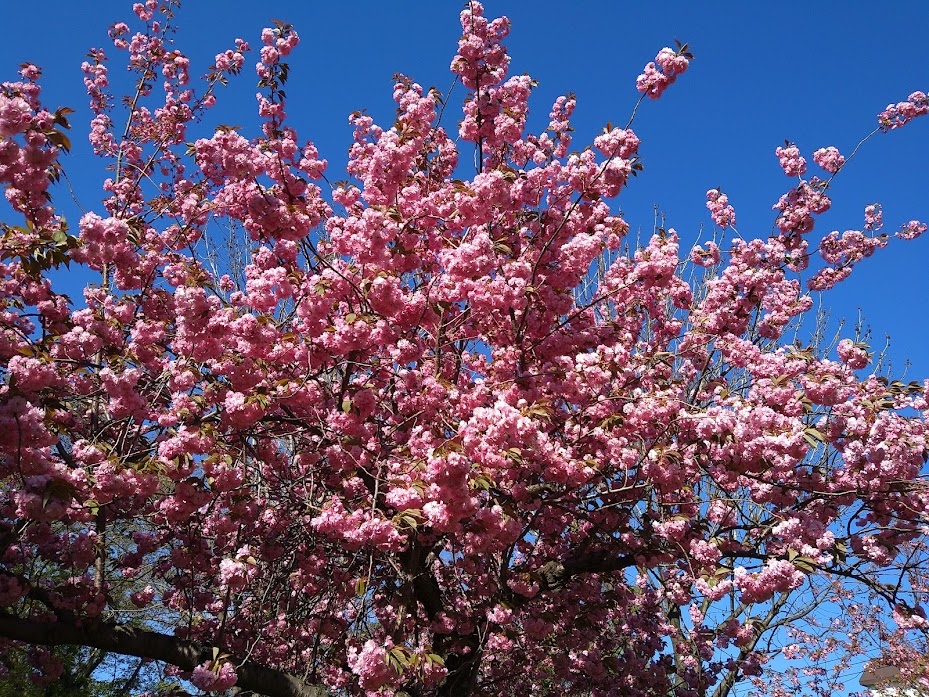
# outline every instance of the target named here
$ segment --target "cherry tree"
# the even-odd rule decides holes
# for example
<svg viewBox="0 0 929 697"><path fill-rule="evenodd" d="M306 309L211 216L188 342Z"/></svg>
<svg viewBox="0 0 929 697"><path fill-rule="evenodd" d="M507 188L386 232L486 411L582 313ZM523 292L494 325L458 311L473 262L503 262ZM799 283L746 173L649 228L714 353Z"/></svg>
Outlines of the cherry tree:
<svg viewBox="0 0 929 697"><path fill-rule="evenodd" d="M356 112L346 181L331 181L318 150L288 126L285 84L299 34L285 22L263 31L256 53L260 93L256 128L222 127L189 143L230 79L245 69L251 46L239 39L195 83L189 61L171 40L176 2L150 0L133 6L139 29L116 23L109 34L137 80L122 109L110 91L107 55L94 49L83 68L93 114L89 139L109 171L103 204L70 229L52 200L71 111L43 107L39 68L29 65L0 91L0 178L15 221L3 224L0 272L0 635L4 652L26 652L40 684L61 674L55 646L80 646L160 662L174 678L173 695L191 689L271 695L727 695L744 680L759 694L831 693L862 657L899 663L924 680L927 577L927 382L885 378L863 336L793 340L809 330L813 295L844 281L864 258L926 231L916 219L884 234L881 205L869 205L855 230L814 235L815 219L829 208L831 183L852 158L829 146L807 155L788 142L773 153L790 181L774 205L774 229L767 239L742 238L732 203L720 188L705 194L717 235L687 251L671 227L636 245L614 201L641 170L635 131L610 125L588 145L572 143L573 95L558 97L541 134L526 126L533 80L508 74L507 19L489 19L475 0L461 12L462 37L450 66L465 104L456 125L446 96L399 75L393 90L397 121L387 128ZM688 47L662 48L635 81L641 100L658 99L689 67ZM927 95L917 92L881 113L875 133L897 129L929 111ZM222 264L217 228L244 236L241 264ZM78 299L63 295L64 274L79 267L95 277Z"/></svg>

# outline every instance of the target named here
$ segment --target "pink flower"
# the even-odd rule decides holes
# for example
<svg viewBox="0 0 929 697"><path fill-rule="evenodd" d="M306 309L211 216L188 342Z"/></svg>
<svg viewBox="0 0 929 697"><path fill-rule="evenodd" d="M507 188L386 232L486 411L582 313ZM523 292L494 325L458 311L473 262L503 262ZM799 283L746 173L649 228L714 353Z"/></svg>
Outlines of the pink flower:
<svg viewBox="0 0 929 697"><path fill-rule="evenodd" d="M155 589L148 585L141 591L130 594L130 600L136 607L141 608L146 606L152 601L155 596Z"/></svg>
<svg viewBox="0 0 929 697"><path fill-rule="evenodd" d="M617 157L625 159L631 158L637 151L640 143L639 139L632 130L627 130L615 128L613 130L598 136L594 139L594 146L606 157Z"/></svg>
<svg viewBox="0 0 929 697"><path fill-rule="evenodd" d="M236 590L241 590L247 582L248 578L248 567L244 563L230 559L223 559L220 564L219 573L219 579L221 587Z"/></svg>
<svg viewBox="0 0 929 697"><path fill-rule="evenodd" d="M781 167L788 176L802 176L806 170L806 160L800 154L800 152L796 145L789 143L783 147L776 148L776 153Z"/></svg>
<svg viewBox="0 0 929 697"><path fill-rule="evenodd" d="M883 219L882 208L880 204L877 203L866 206L865 211L865 217L866 229L874 231L880 230L883 225Z"/></svg>
<svg viewBox="0 0 929 697"><path fill-rule="evenodd" d="M695 246L691 251L690 257L692 262L702 267L710 267L720 262L720 250L717 244L713 241L706 243L705 249L701 246Z"/></svg>
<svg viewBox="0 0 929 697"><path fill-rule="evenodd" d="M0 93L0 136L12 136L23 132L30 126L32 119L32 110L24 99L17 97L12 98Z"/></svg>
<svg viewBox="0 0 929 697"><path fill-rule="evenodd" d="M237 675L233 665L224 661L219 664L207 661L195 667L191 675L190 681L201 690L208 691L221 692L229 689L237 683Z"/></svg>
<svg viewBox="0 0 929 697"><path fill-rule="evenodd" d="M896 235L896 237L907 240L912 240L917 238L923 234L927 229L927 224L917 220L911 220L903 226L901 230Z"/></svg>
<svg viewBox="0 0 929 697"><path fill-rule="evenodd" d="M17 604L27 591L27 589L16 577L2 573L0 576L0 607L7 607Z"/></svg>
<svg viewBox="0 0 929 697"><path fill-rule="evenodd" d="M512 610L498 605L491 609L487 609L486 616L488 621L500 625L508 624L513 614Z"/></svg>
<svg viewBox="0 0 929 697"><path fill-rule="evenodd" d="M885 110L878 115L878 119L881 130L885 132L902 127L912 119L929 113L929 98L924 92L918 91L909 95L907 101L889 105Z"/></svg>
<svg viewBox="0 0 929 697"><path fill-rule="evenodd" d="M706 192L707 203L706 207L711 212L711 216L715 224L723 230L736 223L736 215L734 209L729 203L727 195L723 193L718 189L712 189Z"/></svg>
<svg viewBox="0 0 929 697"><path fill-rule="evenodd" d="M665 47L659 51L656 57L655 62L667 76L674 77L686 71L689 65L688 59L678 51Z"/></svg>
<svg viewBox="0 0 929 697"><path fill-rule="evenodd" d="M845 163L845 159L835 147L831 147L821 148L813 152L813 159L816 164L831 174L837 173Z"/></svg>
<svg viewBox="0 0 929 697"><path fill-rule="evenodd" d="M386 651L393 645L388 638L386 643L368 639L360 650L354 647L350 647L347 652L346 661L350 670L359 677L359 682L362 688L369 691L374 691L390 682L391 678L397 676L392 671L386 660Z"/></svg>
<svg viewBox="0 0 929 697"><path fill-rule="evenodd" d="M658 99L669 86L674 83L677 77L687 70L691 56L687 51L686 45L681 45L677 51L667 47L660 50L654 62L649 62L645 67L643 73L638 76L636 83L637 90L652 99Z"/></svg>
<svg viewBox="0 0 929 697"><path fill-rule="evenodd" d="M855 370L861 369L867 366L871 359L871 355L863 345L853 342L849 339L842 339L837 346L837 351L843 362L851 368Z"/></svg>
<svg viewBox="0 0 929 697"><path fill-rule="evenodd" d="M652 99L658 99L673 80L659 71L654 62L649 62L645 67L643 73L639 75L636 81L636 87L639 92L646 94Z"/></svg>

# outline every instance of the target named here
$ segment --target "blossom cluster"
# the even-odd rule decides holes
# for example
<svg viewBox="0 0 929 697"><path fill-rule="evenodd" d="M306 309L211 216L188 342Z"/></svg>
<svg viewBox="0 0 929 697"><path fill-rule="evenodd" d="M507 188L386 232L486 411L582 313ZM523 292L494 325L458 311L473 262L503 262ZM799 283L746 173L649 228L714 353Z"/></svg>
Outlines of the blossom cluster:
<svg viewBox="0 0 929 697"><path fill-rule="evenodd" d="M684 46L676 50L665 46L657 55L654 61L647 63L642 74L638 76L636 83L637 90L652 99L658 99L670 85L674 83L679 75L683 74L689 67L689 54Z"/></svg>
<svg viewBox="0 0 929 697"><path fill-rule="evenodd" d="M728 196L718 189L712 189L706 192L707 203L706 205L715 224L722 229L735 225L736 217L735 211L729 202Z"/></svg>
<svg viewBox="0 0 929 697"><path fill-rule="evenodd" d="M845 162L845 157L833 146L817 149L813 154L813 159L815 163L823 169L831 174L837 174Z"/></svg>
<svg viewBox="0 0 929 697"><path fill-rule="evenodd" d="M785 146L776 148L776 153L780 165L787 176L802 176L806 170L806 159L801 156L799 148L794 144L788 142Z"/></svg>
<svg viewBox="0 0 929 697"><path fill-rule="evenodd" d="M878 121L882 131L894 130L905 125L913 119L929 113L929 98L923 91L916 91L909 95L906 101L888 105L886 109L878 115Z"/></svg>

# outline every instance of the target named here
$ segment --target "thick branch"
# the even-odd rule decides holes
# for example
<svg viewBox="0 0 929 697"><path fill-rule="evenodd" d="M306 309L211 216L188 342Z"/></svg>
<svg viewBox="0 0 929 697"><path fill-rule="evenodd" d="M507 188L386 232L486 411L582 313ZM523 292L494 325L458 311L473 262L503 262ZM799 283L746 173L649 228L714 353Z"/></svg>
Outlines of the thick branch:
<svg viewBox="0 0 929 697"><path fill-rule="evenodd" d="M550 561L538 569L540 591L557 589L565 585L572 577L584 573L604 573L622 570L634 566L636 562L634 555L613 556L602 552L597 552L570 558L563 561Z"/></svg>
<svg viewBox="0 0 929 697"><path fill-rule="evenodd" d="M416 598L422 605L429 620L435 620L439 613L443 611L444 607L441 590L429 566L430 562L431 552L422 546L419 540L414 538L406 552L401 555L400 559L404 565L412 581L412 587Z"/></svg>
<svg viewBox="0 0 929 697"><path fill-rule="evenodd" d="M163 634L151 632L128 626L106 623L87 623L80 625L61 622L37 622L19 618L0 612L0 637L37 645L72 645L92 647L109 652L162 661L188 671L213 657L212 647ZM325 697L328 691L320 686L307 684L293 675L247 661L237 667L238 687L269 697ZM230 662L237 663L233 657Z"/></svg>

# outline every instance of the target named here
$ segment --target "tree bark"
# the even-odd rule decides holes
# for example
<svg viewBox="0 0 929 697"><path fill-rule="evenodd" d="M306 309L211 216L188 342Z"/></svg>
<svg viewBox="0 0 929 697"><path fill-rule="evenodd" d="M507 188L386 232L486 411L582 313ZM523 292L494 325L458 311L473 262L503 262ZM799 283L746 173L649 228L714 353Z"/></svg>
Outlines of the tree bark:
<svg viewBox="0 0 929 697"><path fill-rule="evenodd" d="M550 561L540 567L537 572L539 579L539 592L556 590L562 587L573 577L583 573L605 573L619 571L636 565L636 559L634 555L613 556L604 552L595 552L566 559L562 561Z"/></svg>
<svg viewBox="0 0 929 697"><path fill-rule="evenodd" d="M87 622L80 625L63 622L38 622L0 613L0 636L34 645L74 645L91 647L115 653L162 661L186 670L192 670L198 665L213 658L213 647L199 643L123 625L99 622ZM293 675L248 661L241 664L232 656L229 661L237 666L237 687L268 697L326 697L329 693L324 687L307 683Z"/></svg>

